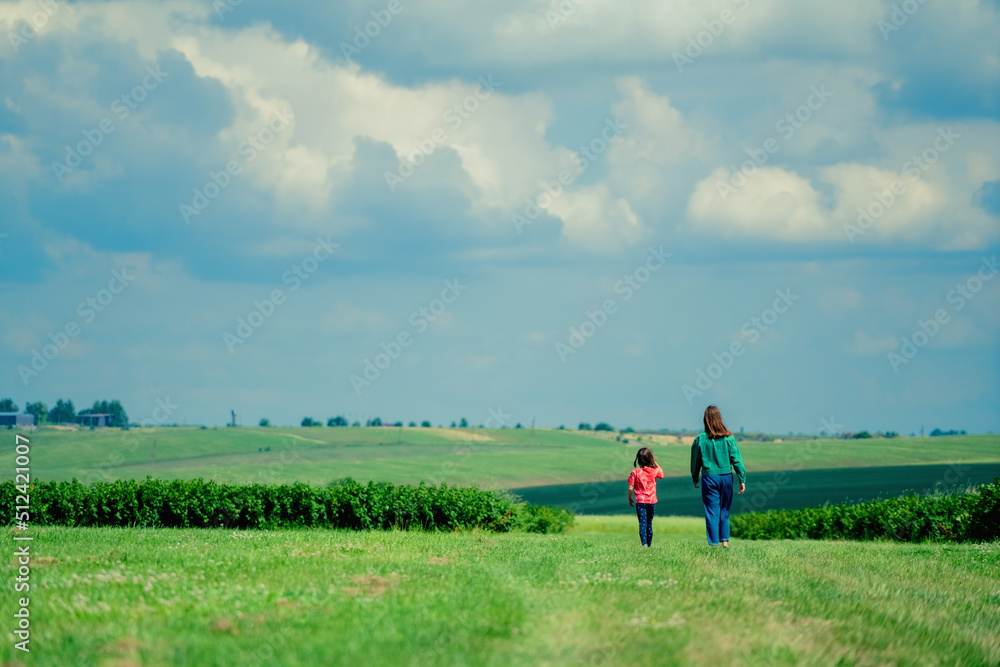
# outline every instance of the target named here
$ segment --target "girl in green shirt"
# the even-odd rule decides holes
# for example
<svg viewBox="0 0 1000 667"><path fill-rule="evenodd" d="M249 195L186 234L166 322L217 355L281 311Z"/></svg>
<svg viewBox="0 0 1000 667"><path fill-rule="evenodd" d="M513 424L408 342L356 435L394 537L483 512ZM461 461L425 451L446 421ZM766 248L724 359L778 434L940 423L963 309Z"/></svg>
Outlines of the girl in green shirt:
<svg viewBox="0 0 1000 667"><path fill-rule="evenodd" d="M699 486L699 475L702 482L702 498L705 512L707 537L710 546L729 547L730 522L729 517L733 494L733 470L735 468L739 483L739 494L744 494L746 474L738 446L732 434L725 426L718 406L711 405L706 408L703 418L704 432L698 435L692 444L691 457L691 473L695 488Z"/></svg>

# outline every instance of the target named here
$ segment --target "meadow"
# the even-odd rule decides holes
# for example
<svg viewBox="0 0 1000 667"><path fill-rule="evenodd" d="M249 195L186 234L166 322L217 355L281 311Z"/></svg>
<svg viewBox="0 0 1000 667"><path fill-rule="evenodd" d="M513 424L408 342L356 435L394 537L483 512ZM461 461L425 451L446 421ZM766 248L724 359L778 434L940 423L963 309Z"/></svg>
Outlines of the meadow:
<svg viewBox="0 0 1000 667"><path fill-rule="evenodd" d="M32 528L31 653L28 657L4 643L0 655L4 665L298 665L379 663L413 665L664 664L783 665L994 664L1000 659L1000 544L906 544L882 542L793 541L735 542L730 550L707 548L699 519L657 518L652 549L641 548L630 517L580 517L570 533L561 535L317 530L236 531L216 529ZM12 618L13 594L3 596L1 617Z"/></svg>
<svg viewBox="0 0 1000 667"><path fill-rule="evenodd" d="M45 427L31 434L32 476L49 482L77 478L86 484L97 480L159 478L191 479L198 477L224 482L290 483L296 480L320 485L345 478L415 484L421 481L494 489L622 480L626 479L638 446L651 445L666 476L688 476L690 446L656 437L627 435L618 443L612 435L583 431L547 429L326 428L221 428L175 427L121 431L114 429L63 431ZM740 446L749 472L914 465L1000 463L1000 435L973 435L948 437L770 442L745 442ZM13 451L13 432L0 439L0 451ZM13 470L2 470L0 479L12 479Z"/></svg>

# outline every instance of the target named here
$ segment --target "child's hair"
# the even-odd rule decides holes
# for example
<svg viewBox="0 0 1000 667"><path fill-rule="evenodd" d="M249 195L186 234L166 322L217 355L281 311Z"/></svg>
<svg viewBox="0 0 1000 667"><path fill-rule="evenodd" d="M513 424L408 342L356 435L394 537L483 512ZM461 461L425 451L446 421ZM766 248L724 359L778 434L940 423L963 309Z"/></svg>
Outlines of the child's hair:
<svg viewBox="0 0 1000 667"><path fill-rule="evenodd" d="M710 405L705 409L703 420L705 431L709 438L716 439L732 435L732 434L726 427L721 416L721 413L718 407L714 405Z"/></svg>
<svg viewBox="0 0 1000 667"><path fill-rule="evenodd" d="M638 450L634 463L635 467L653 468L657 466L657 464L652 450L646 446Z"/></svg>

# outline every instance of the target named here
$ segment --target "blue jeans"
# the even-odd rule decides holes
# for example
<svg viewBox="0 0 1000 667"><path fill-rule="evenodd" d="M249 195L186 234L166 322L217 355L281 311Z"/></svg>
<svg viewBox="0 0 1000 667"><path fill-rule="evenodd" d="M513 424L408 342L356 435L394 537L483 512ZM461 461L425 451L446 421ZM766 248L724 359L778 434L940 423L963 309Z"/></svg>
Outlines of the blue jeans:
<svg viewBox="0 0 1000 667"><path fill-rule="evenodd" d="M640 537L643 546L650 547L653 535L653 530L652 526L655 504L636 503L636 510L639 523Z"/></svg>
<svg viewBox="0 0 1000 667"><path fill-rule="evenodd" d="M707 538L710 545L718 545L720 541L728 542L730 531L730 509L733 498L733 473L722 475L702 475L701 489L706 521Z"/></svg>

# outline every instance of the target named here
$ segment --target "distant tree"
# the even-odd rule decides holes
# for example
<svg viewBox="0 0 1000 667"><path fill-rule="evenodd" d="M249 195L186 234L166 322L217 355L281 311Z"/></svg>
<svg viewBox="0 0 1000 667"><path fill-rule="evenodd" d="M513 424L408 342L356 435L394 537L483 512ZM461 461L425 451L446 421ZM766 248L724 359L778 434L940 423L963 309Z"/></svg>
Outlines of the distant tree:
<svg viewBox="0 0 1000 667"><path fill-rule="evenodd" d="M63 401L62 399L58 399L57 402L50 412L48 418L51 423L59 424L66 423L74 423L76 420L76 414L74 405L72 400Z"/></svg>
<svg viewBox="0 0 1000 667"><path fill-rule="evenodd" d="M868 439L872 437L869 432L865 431L863 431L856 433L853 437L856 439Z"/></svg>
<svg viewBox="0 0 1000 667"><path fill-rule="evenodd" d="M415 427L417 426L416 422L412 421L410 421L408 425L408 427Z"/></svg>
<svg viewBox="0 0 1000 667"><path fill-rule="evenodd" d="M317 422L313 418L309 417L304 417L301 422L301 427L310 427L315 426Z"/></svg>
<svg viewBox="0 0 1000 667"><path fill-rule="evenodd" d="M0 400L0 412L19 412L19 406L10 398L5 398Z"/></svg>
<svg viewBox="0 0 1000 667"><path fill-rule="evenodd" d="M366 421L366 426L375 427L382 426L382 420L377 417L376 418L370 419Z"/></svg>
<svg viewBox="0 0 1000 667"><path fill-rule="evenodd" d="M271 425L269 419L265 418L261 418L259 422L259 426L262 427L270 427Z"/></svg>
<svg viewBox="0 0 1000 667"><path fill-rule="evenodd" d="M336 416L328 419L326 425L329 427L344 427L348 426L348 421L342 416Z"/></svg>
<svg viewBox="0 0 1000 667"><path fill-rule="evenodd" d="M586 431L592 430L591 424L587 423L580 423L578 427L578 430L588 430Z"/></svg>
<svg viewBox="0 0 1000 667"><path fill-rule="evenodd" d="M455 428L456 426L456 422L452 421L450 425L450 428Z"/></svg>
<svg viewBox="0 0 1000 667"><path fill-rule="evenodd" d="M621 431L622 434L635 433L634 429L631 427L627 427Z"/></svg>
<svg viewBox="0 0 1000 667"><path fill-rule="evenodd" d="M523 428L521 423L519 422L518 422L515 427L516 429L520 429Z"/></svg>
<svg viewBox="0 0 1000 667"><path fill-rule="evenodd" d="M890 431L888 431L884 434L886 438L895 438L899 436L899 432Z"/></svg>
<svg viewBox="0 0 1000 667"><path fill-rule="evenodd" d="M430 428L432 425L430 421L426 420L422 421L420 426L424 428Z"/></svg>
<svg viewBox="0 0 1000 667"><path fill-rule="evenodd" d="M37 401L32 403L26 404L25 413L34 415L34 420L36 425L40 425L46 421L48 414L48 409L44 402L40 401Z"/></svg>
<svg viewBox="0 0 1000 667"><path fill-rule="evenodd" d="M930 437L938 437L946 434L941 430L942 429L936 428L929 433Z"/></svg>
<svg viewBox="0 0 1000 667"><path fill-rule="evenodd" d="M468 427L468 423L467 419L463 417L460 421L459 423L459 427L462 428L466 428Z"/></svg>
<svg viewBox="0 0 1000 667"><path fill-rule="evenodd" d="M610 425L604 422L602 422L597 424L594 428L595 431L614 431L614 428Z"/></svg>
<svg viewBox="0 0 1000 667"><path fill-rule="evenodd" d="M351 425L353 427L360 427L361 425L360 421L355 420Z"/></svg>
<svg viewBox="0 0 1000 667"><path fill-rule="evenodd" d="M944 431L940 429L936 428L930 432L930 437L948 436L965 435L968 433L964 430L950 430Z"/></svg>
<svg viewBox="0 0 1000 667"><path fill-rule="evenodd" d="M564 425L560 425L558 428L558 430L565 430L565 426Z"/></svg>

